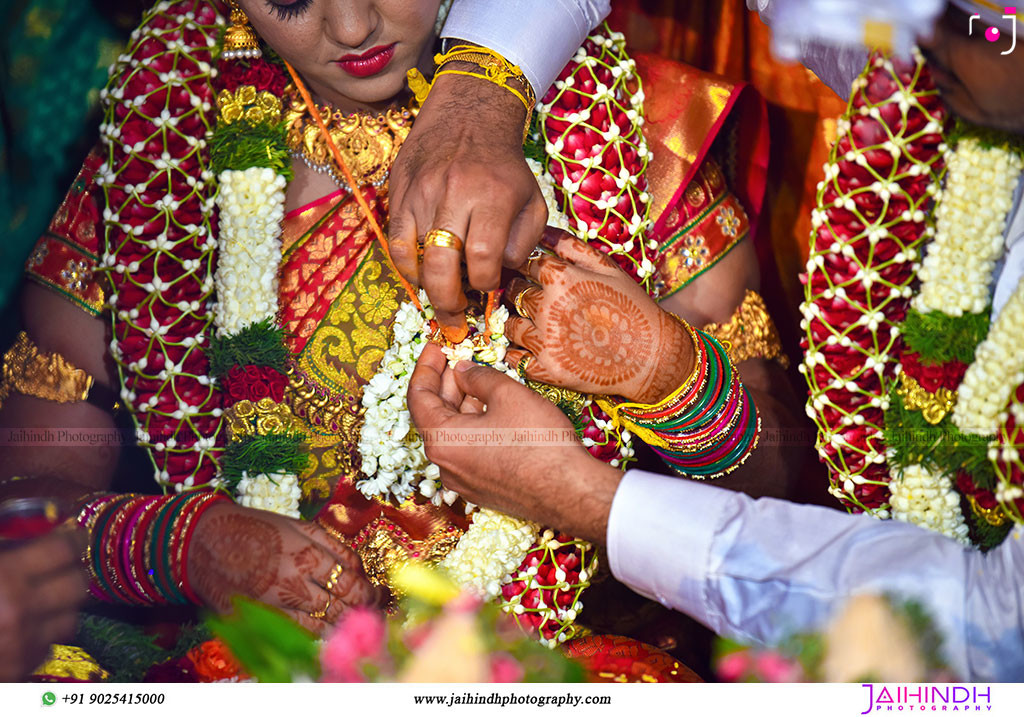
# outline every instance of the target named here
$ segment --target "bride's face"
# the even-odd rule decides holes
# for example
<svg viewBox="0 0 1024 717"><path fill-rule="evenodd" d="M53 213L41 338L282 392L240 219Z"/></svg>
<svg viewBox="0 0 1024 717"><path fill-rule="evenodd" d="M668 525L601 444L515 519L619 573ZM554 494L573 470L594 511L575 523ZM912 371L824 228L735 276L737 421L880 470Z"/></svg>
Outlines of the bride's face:
<svg viewBox="0 0 1024 717"><path fill-rule="evenodd" d="M430 50L440 0L239 0L253 27L265 42L294 67L317 97L343 110L384 106L403 90L407 70L417 66Z"/></svg>

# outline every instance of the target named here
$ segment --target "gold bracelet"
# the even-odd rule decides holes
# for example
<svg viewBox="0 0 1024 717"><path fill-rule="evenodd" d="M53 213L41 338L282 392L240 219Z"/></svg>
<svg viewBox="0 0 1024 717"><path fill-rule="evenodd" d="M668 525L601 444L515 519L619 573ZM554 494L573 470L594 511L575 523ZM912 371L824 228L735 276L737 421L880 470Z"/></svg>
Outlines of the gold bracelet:
<svg viewBox="0 0 1024 717"><path fill-rule="evenodd" d="M75 367L59 354L41 352L24 331L19 333L13 346L4 354L2 374L0 378L0 407L12 392L60 403L72 403L86 401L93 384L93 378L83 370Z"/></svg>
<svg viewBox="0 0 1024 717"><path fill-rule="evenodd" d="M436 55L434 59L437 67L435 78L448 74L478 77L504 88L515 96L523 103L526 113L523 135L523 142L527 138L536 100L535 91L519 66L512 64L498 53L485 47L462 45L457 45L444 53ZM444 66L451 62L467 62L481 67L481 72L461 70L444 70ZM520 91L510 84L512 80L522 84L524 91Z"/></svg>
<svg viewBox="0 0 1024 717"><path fill-rule="evenodd" d="M753 358L760 358L768 360L777 360L784 368L788 367L788 358L783 352L778 332L761 296L755 291L747 290L743 301L727 322L709 324L701 329L712 336L727 348L727 352L734 365Z"/></svg>

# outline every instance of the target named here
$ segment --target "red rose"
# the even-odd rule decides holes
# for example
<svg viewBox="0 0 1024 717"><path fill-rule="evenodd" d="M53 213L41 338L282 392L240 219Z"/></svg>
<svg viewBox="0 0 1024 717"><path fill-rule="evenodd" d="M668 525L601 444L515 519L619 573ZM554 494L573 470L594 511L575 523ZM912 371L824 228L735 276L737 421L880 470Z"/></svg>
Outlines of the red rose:
<svg viewBox="0 0 1024 717"><path fill-rule="evenodd" d="M247 399L246 386L246 380L243 368L235 364L222 381L223 392L227 398L227 402L231 404Z"/></svg>
<svg viewBox="0 0 1024 717"><path fill-rule="evenodd" d="M149 668L144 677L142 682L151 683L200 683L200 677L196 670L192 661L186 657L172 659Z"/></svg>
<svg viewBox="0 0 1024 717"><path fill-rule="evenodd" d="M244 369L246 384L247 396L250 401L256 402L264 398L269 397L270 391L266 381L265 381L261 367L253 366L246 366Z"/></svg>
<svg viewBox="0 0 1024 717"><path fill-rule="evenodd" d="M251 365L242 367L235 365L222 381L223 386L230 403L235 403L242 400L249 400L255 402L267 397L280 404L284 399L284 391L287 385L287 377L274 369L269 367Z"/></svg>
<svg viewBox="0 0 1024 717"><path fill-rule="evenodd" d="M952 361L942 364L931 364L923 362L919 354L908 352L901 357L901 362L905 373L916 381L928 392L934 393L941 388L945 388L951 391L957 390L967 368L967 364L957 361Z"/></svg>

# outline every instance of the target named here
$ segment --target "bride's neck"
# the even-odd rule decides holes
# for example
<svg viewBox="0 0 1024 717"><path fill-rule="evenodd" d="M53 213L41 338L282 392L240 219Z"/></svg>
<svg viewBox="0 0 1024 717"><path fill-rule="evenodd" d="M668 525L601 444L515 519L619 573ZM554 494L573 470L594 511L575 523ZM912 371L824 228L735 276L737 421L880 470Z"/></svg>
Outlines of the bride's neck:
<svg viewBox="0 0 1024 717"><path fill-rule="evenodd" d="M412 93L405 89L393 97L379 102L363 103L335 93L321 92L310 85L309 89L314 102L320 105L326 105L345 114L352 114L362 112L374 114L381 114L390 109L403 107L407 105Z"/></svg>

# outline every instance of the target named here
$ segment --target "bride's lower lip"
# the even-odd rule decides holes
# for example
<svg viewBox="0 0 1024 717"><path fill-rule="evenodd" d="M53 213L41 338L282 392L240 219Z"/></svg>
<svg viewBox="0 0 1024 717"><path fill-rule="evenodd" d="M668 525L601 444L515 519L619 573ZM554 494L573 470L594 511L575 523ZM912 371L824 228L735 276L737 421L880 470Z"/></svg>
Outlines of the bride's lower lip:
<svg viewBox="0 0 1024 717"><path fill-rule="evenodd" d="M349 74L356 77L368 77L383 71L393 58L395 51L395 44L373 49L361 57L349 57L335 61L336 65Z"/></svg>

